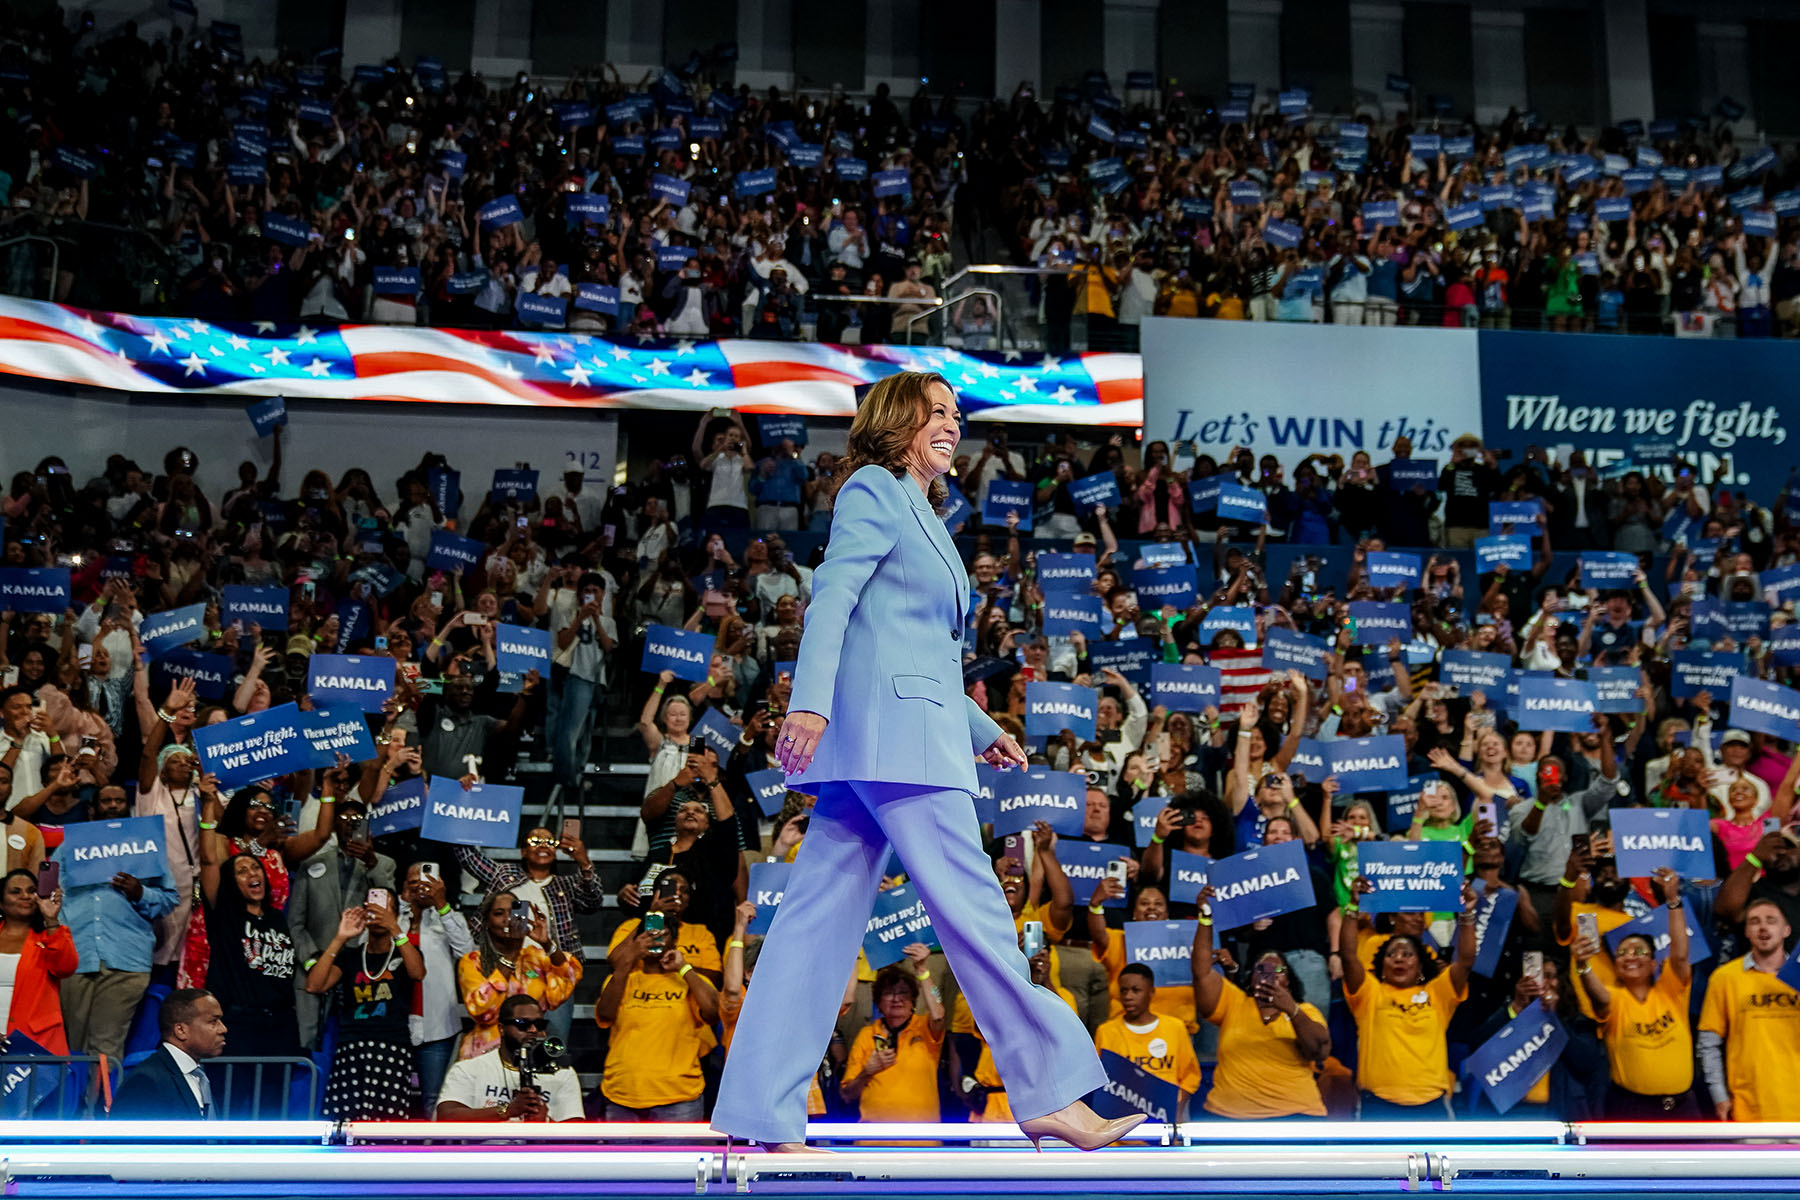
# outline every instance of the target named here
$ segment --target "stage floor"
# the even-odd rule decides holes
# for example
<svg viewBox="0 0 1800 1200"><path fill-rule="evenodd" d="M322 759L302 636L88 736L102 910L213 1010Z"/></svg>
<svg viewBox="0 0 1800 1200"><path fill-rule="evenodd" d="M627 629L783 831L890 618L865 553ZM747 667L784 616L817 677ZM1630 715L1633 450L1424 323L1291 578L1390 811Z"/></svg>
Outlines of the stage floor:
<svg viewBox="0 0 1800 1200"><path fill-rule="evenodd" d="M838 1149L832 1155L771 1155L732 1146L700 1126L577 1125L534 1127L296 1123L70 1123L17 1123L0 1131L0 1167L8 1197L307 1197L348 1194L370 1200L518 1196L588 1198L753 1195L995 1197L1020 1196L1392 1196L1418 1193L1588 1197L1800 1195L1800 1125L1727 1127L1717 1124L1568 1125L1542 1122L1184 1124L1146 1127L1134 1143L1089 1155L1059 1146L1037 1155L1012 1126L816 1126L812 1140ZM873 1133L932 1141L927 1145L858 1145Z"/></svg>

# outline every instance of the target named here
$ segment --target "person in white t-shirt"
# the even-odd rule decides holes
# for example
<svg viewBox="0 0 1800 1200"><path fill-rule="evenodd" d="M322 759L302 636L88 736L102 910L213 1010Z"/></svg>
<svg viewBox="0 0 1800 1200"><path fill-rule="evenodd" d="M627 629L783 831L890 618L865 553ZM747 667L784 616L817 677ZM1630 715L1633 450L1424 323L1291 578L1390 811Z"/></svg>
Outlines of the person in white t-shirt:
<svg viewBox="0 0 1800 1200"><path fill-rule="evenodd" d="M522 1087L519 1063L529 1043L542 1038L548 1022L538 1001L525 994L509 996L501 1005L498 1021L503 1038L495 1050L453 1063L446 1074L435 1112L436 1121L536 1122L581 1120L584 1116L579 1084L573 1071L566 1067L534 1074L531 1087Z"/></svg>
<svg viewBox="0 0 1800 1200"><path fill-rule="evenodd" d="M702 530L745 529L749 528L749 504L746 483L750 460L747 453L749 439L740 417L732 412L729 427L716 431L712 436L708 453L700 461L700 469L711 474L706 508L702 520ZM702 452L700 443L707 424L712 418L710 414L703 416L695 435L694 454L698 459Z"/></svg>

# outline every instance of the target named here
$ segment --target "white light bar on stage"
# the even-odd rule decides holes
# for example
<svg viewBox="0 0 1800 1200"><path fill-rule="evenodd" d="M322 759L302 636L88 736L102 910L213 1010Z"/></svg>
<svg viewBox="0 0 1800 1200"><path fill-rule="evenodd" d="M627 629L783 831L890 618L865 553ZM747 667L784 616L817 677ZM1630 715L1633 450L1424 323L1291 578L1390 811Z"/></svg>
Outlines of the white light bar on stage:
<svg viewBox="0 0 1800 1200"><path fill-rule="evenodd" d="M564 1143L605 1142L701 1144L723 1148L725 1136L700 1123L579 1123L509 1126L504 1135L509 1140ZM897 1122L864 1123L810 1123L805 1131L810 1141L923 1140L960 1143L1026 1140L1016 1124ZM350 1143L375 1143L461 1140L488 1141L497 1137L494 1122L351 1122L344 1129ZM1175 1126L1145 1123L1132 1132L1127 1143L1163 1144L1173 1139Z"/></svg>
<svg viewBox="0 0 1800 1200"><path fill-rule="evenodd" d="M1545 1180L1717 1180L1800 1181L1800 1159L1789 1145L1729 1146L1710 1144L1695 1147L1661 1146L1653 1155L1640 1148L1573 1146L1550 1148L1514 1148L1472 1145L1455 1147L1433 1155L1433 1177L1445 1181L1446 1189L1456 1180L1471 1180L1488 1174L1514 1183L1527 1182L1535 1175Z"/></svg>
<svg viewBox="0 0 1800 1200"><path fill-rule="evenodd" d="M1624 1122L1576 1122L1569 1126L1573 1138L1590 1142L1619 1141L1723 1141L1768 1140L1800 1141L1800 1122L1766 1122L1628 1121Z"/></svg>
<svg viewBox="0 0 1800 1200"><path fill-rule="evenodd" d="M110 1147L102 1154L90 1146L8 1147L5 1166L12 1177L107 1177L124 1184L177 1180L193 1184L286 1184L319 1183L377 1185L412 1183L473 1185L492 1178L500 1170L509 1183L592 1182L602 1171L609 1182L666 1183L694 1186L720 1169L718 1154L616 1150L602 1152L474 1146L458 1149L410 1148L401 1152L351 1151L342 1148L258 1146L220 1147ZM509 1136L507 1127L490 1126L490 1138Z"/></svg>
<svg viewBox="0 0 1800 1200"><path fill-rule="evenodd" d="M754 1181L761 1175L781 1176L801 1183L808 1176L845 1175L884 1182L981 1181L1113 1181L1188 1180L1196 1183L1226 1180L1377 1180L1395 1182L1424 1176L1427 1156L1398 1150L1293 1147L1282 1151L1166 1149L1094 1154L1065 1149L1027 1157L1016 1151L968 1150L951 1153L928 1150L844 1150L829 1156L733 1155L728 1175L738 1181Z"/></svg>
<svg viewBox="0 0 1800 1200"><path fill-rule="evenodd" d="M1216 1121L1187 1123L1178 1127L1183 1144L1194 1145L1221 1143L1292 1143L1317 1145L1324 1142L1347 1143L1403 1143L1422 1150L1438 1142L1531 1142L1560 1143L1567 1137L1569 1126L1559 1121L1288 1121L1275 1119L1255 1121Z"/></svg>
<svg viewBox="0 0 1800 1200"><path fill-rule="evenodd" d="M6 1143L31 1142L141 1143L178 1142L188 1144L206 1141L328 1143L336 1127L333 1122L321 1120L228 1120L201 1122L189 1120L35 1120L8 1123L5 1136Z"/></svg>

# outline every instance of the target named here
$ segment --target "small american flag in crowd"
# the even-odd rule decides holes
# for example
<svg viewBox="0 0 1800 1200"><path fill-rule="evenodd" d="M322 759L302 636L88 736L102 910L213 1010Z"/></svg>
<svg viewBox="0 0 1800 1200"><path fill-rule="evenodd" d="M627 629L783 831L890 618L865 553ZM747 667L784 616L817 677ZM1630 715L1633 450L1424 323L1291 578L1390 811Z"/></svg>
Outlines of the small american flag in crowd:
<svg viewBox="0 0 1800 1200"><path fill-rule="evenodd" d="M560 407L731 408L758 412L848 416L854 412L857 389L904 370L937 371L956 388L965 413L1042 423L1137 425L1143 420L1141 356L1119 353L966 352L941 347L849 346L752 340L690 341L663 338L367 325L326 326L297 322L214 323L92 312L39 301L0 296L0 372L124 391Z"/></svg>

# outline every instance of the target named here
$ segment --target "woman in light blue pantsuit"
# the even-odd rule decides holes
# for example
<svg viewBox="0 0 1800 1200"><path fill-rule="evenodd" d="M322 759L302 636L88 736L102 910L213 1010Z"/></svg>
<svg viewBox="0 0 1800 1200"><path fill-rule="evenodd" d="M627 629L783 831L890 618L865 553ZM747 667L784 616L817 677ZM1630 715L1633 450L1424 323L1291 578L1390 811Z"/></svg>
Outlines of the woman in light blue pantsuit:
<svg viewBox="0 0 1800 1200"><path fill-rule="evenodd" d="M1103 1122L1080 1099L1106 1082L1095 1049L1079 1018L1050 991L1032 985L1007 904L982 846L972 801L977 756L999 767L1025 764L1021 748L961 691L967 576L935 507L960 434L954 393L936 374L903 373L878 382L859 406L840 473L827 556L817 571L777 756L796 787L817 791L817 804L745 1001L712 1120L716 1130L776 1149L804 1150L805 1096L830 1034L892 845L932 917L935 932L1006 1085L1009 1103L1028 1137L1055 1136L1089 1149L1111 1143L1143 1118Z"/></svg>

